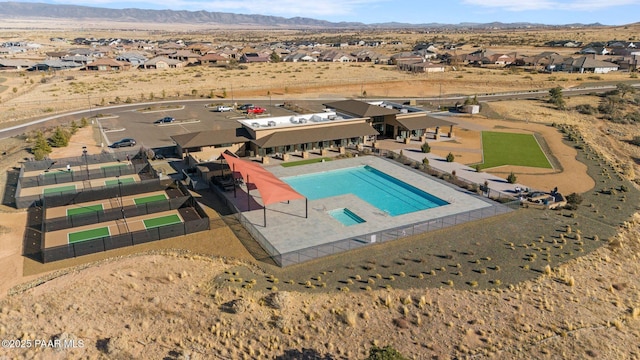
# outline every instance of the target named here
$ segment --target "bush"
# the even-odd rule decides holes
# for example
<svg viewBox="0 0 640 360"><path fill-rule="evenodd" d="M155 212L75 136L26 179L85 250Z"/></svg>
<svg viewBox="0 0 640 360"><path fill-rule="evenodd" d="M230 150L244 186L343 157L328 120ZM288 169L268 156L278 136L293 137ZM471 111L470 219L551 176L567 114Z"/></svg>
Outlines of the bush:
<svg viewBox="0 0 640 360"><path fill-rule="evenodd" d="M447 155L446 160L448 162L454 162L455 158L455 157L451 152Z"/></svg>
<svg viewBox="0 0 640 360"><path fill-rule="evenodd" d="M429 159L426 157L425 156L422 160L422 164L426 166L429 165Z"/></svg>
<svg viewBox="0 0 640 360"><path fill-rule="evenodd" d="M577 105L575 108L576 111L582 114L591 115L595 114L598 110L596 108L589 104L579 104L581 105Z"/></svg>
<svg viewBox="0 0 640 360"><path fill-rule="evenodd" d="M42 160L52 151L51 147L45 138L42 132L38 130L36 137L34 145L31 149L31 151L34 156L35 160Z"/></svg>
<svg viewBox="0 0 640 360"><path fill-rule="evenodd" d="M574 192L574 193L569 194L566 198L568 204L576 205L580 205L578 204L582 203L583 199L582 195Z"/></svg>
<svg viewBox="0 0 640 360"><path fill-rule="evenodd" d="M430 153L431 151L430 145L426 142L421 145L421 149L423 153Z"/></svg>
<svg viewBox="0 0 640 360"><path fill-rule="evenodd" d="M383 348L380 348L376 346L370 349L369 355L365 360L407 360L404 356L392 347L388 345Z"/></svg>
<svg viewBox="0 0 640 360"><path fill-rule="evenodd" d="M517 177L512 171L507 177L507 179L508 183L512 184L516 183L517 179Z"/></svg>

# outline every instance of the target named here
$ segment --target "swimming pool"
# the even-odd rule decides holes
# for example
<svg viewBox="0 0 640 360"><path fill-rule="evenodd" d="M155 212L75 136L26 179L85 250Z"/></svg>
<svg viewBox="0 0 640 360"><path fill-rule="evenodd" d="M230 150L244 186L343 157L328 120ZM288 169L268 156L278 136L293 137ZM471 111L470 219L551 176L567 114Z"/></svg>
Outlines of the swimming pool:
<svg viewBox="0 0 640 360"><path fill-rule="evenodd" d="M303 175L281 178L287 183L310 200L314 200L348 194L353 194L370 204L392 216L400 215L446 205L448 202L395 178L370 166L359 166L342 169Z"/></svg>

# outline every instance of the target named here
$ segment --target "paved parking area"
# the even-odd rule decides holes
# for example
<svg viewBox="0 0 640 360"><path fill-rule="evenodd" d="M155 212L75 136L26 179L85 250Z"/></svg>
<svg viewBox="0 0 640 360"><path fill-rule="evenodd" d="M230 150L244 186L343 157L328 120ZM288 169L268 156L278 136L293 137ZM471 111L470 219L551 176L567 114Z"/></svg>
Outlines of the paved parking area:
<svg viewBox="0 0 640 360"><path fill-rule="evenodd" d="M108 112L102 113L103 117L98 120L106 139L105 146L121 139L129 137L137 140L137 147L142 146L155 148L175 145L169 136L200 131L235 128L239 126L238 120L247 119L246 115L239 111L235 111L219 113L211 110L204 105L215 103L232 104L230 100L222 101L209 99L200 101L162 103L154 105L141 105L112 109ZM276 116L285 116L293 113L281 107L277 107L275 102L251 101L250 103L268 109L263 117ZM166 124L154 124L154 121L167 116L177 119L174 123ZM126 151L130 148L114 149L114 151ZM243 101L235 101L239 104L246 103ZM151 111L141 111L150 107ZM320 101L318 106L322 107Z"/></svg>

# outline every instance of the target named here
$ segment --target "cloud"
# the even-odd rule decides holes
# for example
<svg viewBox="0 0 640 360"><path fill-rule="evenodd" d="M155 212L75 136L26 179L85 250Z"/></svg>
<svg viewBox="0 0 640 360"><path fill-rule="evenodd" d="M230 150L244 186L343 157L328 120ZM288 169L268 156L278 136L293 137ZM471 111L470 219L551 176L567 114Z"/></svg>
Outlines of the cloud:
<svg viewBox="0 0 640 360"><path fill-rule="evenodd" d="M640 0L582 0L560 1L546 0L517 2L510 0L463 0L464 4L488 8L502 9L502 10L518 12L524 11L547 10L582 11L593 11L622 6L640 4Z"/></svg>

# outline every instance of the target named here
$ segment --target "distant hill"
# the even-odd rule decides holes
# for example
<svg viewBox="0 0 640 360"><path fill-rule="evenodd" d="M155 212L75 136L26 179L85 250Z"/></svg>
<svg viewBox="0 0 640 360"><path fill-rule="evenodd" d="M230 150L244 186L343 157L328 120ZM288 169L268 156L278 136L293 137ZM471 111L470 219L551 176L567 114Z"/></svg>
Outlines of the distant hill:
<svg viewBox="0 0 640 360"><path fill-rule="evenodd" d="M452 28L498 29L540 27L557 27L540 24L524 23L502 23L498 22L486 23L463 23L458 25L433 23L425 24L413 24L393 22L374 24L366 24L358 22L333 22L301 17L288 18L273 16L228 13L224 12L190 11L130 9L112 9L95 7L71 5L59 5L39 3L0 2L0 18L13 19L43 19L96 20L122 22L186 24L217 25L279 28L429 28L433 29ZM581 25L582 26L603 26L599 24Z"/></svg>

